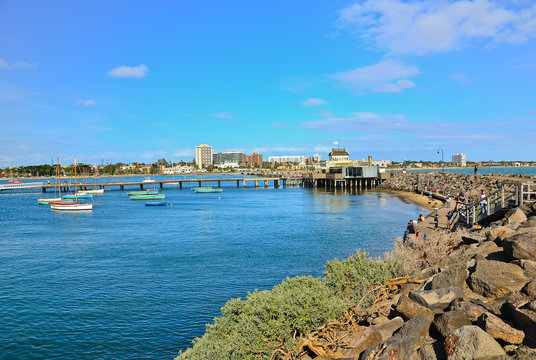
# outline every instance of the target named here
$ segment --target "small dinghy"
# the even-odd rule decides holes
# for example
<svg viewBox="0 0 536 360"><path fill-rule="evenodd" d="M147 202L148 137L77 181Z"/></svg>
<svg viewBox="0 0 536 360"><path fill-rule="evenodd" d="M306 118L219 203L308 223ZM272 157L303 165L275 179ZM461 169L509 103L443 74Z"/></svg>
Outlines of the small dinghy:
<svg viewBox="0 0 536 360"><path fill-rule="evenodd" d="M167 204L167 202L149 202L144 204L146 205L144 206L166 206Z"/></svg>

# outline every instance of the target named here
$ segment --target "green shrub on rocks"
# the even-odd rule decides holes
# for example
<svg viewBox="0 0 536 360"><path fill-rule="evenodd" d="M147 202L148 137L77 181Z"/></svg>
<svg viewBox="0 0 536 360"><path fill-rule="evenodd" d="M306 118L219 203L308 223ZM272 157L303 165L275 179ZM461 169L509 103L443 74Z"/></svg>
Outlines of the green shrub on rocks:
<svg viewBox="0 0 536 360"><path fill-rule="evenodd" d="M356 254L342 260L334 259L326 264L324 274L324 281L331 287L337 290L337 291L347 304L354 305L360 303L363 308L369 306L374 299L374 295L370 293L366 298L364 298L368 291L380 285L387 279L404 275L401 263L391 258L378 261L369 257L368 253L364 252L357 252Z"/></svg>
<svg viewBox="0 0 536 360"><path fill-rule="evenodd" d="M213 324L209 324L205 334L194 341L194 346L178 355L177 360L217 359L269 359L276 349L292 351L299 338L323 325L343 316L346 309L358 303L369 288L379 285L386 279L400 275L401 266L392 260L374 261L365 253L358 252L347 259L330 261L326 266L323 279L310 276L301 276L287 279L271 290L257 291L248 294L245 300L237 299L229 300L221 311L223 316L216 318Z"/></svg>

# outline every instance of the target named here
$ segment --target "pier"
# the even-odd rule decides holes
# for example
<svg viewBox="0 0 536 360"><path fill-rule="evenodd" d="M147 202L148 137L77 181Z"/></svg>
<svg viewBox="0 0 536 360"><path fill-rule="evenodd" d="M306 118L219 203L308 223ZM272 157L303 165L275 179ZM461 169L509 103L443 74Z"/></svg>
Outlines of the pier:
<svg viewBox="0 0 536 360"><path fill-rule="evenodd" d="M252 177L250 178L217 178L195 179L183 179L153 180L112 182L92 184L87 184L81 183L76 185L76 190L87 190L96 188L101 189L115 190L138 189L143 190L147 188L155 188L164 189L164 185L178 185L181 190L184 184L192 184L200 187L210 185L217 185L218 188L221 187L222 182L236 182L237 189L241 187L246 188L248 183L256 188L260 186L269 187L269 181L273 182L273 188L285 187L287 179L278 177ZM75 183L50 184L39 183L10 184L4 184L0 185L0 190L37 189L41 189L44 194L49 189L56 189L60 186L62 190L66 192L75 190Z"/></svg>

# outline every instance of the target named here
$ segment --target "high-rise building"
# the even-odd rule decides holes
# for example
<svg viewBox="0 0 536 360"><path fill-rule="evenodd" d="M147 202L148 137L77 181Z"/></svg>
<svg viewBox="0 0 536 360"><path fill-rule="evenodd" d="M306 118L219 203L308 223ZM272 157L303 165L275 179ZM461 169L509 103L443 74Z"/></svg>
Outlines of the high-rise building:
<svg viewBox="0 0 536 360"><path fill-rule="evenodd" d="M214 165L231 164L229 163L238 164L245 163L246 161L246 156L244 153L228 151L226 152L220 152L213 155L212 156L212 160L214 163Z"/></svg>
<svg viewBox="0 0 536 360"><path fill-rule="evenodd" d="M319 155L318 153L312 156L312 161L315 163L319 163L322 159L321 155Z"/></svg>
<svg viewBox="0 0 536 360"><path fill-rule="evenodd" d="M293 163L306 164L306 157L304 156L300 156L296 155L294 156L273 156L269 157L269 161L273 164L278 163Z"/></svg>
<svg viewBox="0 0 536 360"><path fill-rule="evenodd" d="M262 154L255 153L251 154L253 155L247 156L247 159L248 167L262 166L263 161L263 157Z"/></svg>
<svg viewBox="0 0 536 360"><path fill-rule="evenodd" d="M452 163L457 166L465 167L466 165L466 155L462 153L458 154L456 154L452 155Z"/></svg>
<svg viewBox="0 0 536 360"><path fill-rule="evenodd" d="M203 144L196 147L196 162L197 166L201 169L201 168L206 167L213 164L213 162L212 147L206 144Z"/></svg>

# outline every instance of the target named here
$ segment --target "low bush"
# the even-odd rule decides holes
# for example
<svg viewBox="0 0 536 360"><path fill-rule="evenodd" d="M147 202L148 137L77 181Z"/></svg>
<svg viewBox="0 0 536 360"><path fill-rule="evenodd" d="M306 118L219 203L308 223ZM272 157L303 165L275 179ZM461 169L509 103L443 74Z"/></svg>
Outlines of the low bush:
<svg viewBox="0 0 536 360"><path fill-rule="evenodd" d="M299 338L323 325L342 317L346 309L359 303L369 288L380 285L385 279L401 275L401 265L394 260L372 260L366 253L359 252L344 260L335 259L326 265L323 279L310 276L301 276L287 279L271 290L257 291L248 294L245 300L239 298L228 301L221 311L223 316L216 318L213 324L209 324L204 335L194 340L194 346L181 353L175 360L219 359L223 360L240 359L269 359L278 348L291 353ZM371 299L364 299L363 304L370 303Z"/></svg>

